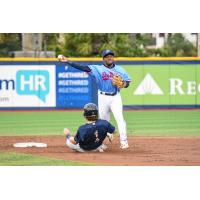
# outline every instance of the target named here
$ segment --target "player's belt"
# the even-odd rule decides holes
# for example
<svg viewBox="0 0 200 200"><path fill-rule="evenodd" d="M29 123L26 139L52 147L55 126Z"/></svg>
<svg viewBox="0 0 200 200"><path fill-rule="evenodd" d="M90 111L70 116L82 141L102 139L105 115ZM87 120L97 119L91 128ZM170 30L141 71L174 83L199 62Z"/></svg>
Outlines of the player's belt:
<svg viewBox="0 0 200 200"><path fill-rule="evenodd" d="M111 96L113 96L117 94L117 91L113 93L108 93L100 91L100 94Z"/></svg>

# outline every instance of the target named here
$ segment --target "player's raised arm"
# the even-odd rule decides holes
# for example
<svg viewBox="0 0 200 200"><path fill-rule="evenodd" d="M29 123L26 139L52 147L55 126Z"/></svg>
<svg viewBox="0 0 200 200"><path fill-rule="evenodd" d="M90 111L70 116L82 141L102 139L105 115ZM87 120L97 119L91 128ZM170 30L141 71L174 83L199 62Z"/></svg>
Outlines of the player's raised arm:
<svg viewBox="0 0 200 200"><path fill-rule="evenodd" d="M58 55L58 61L65 63L79 70L86 72L90 72L91 70L87 65L83 65L73 62L69 61L69 59L63 55Z"/></svg>

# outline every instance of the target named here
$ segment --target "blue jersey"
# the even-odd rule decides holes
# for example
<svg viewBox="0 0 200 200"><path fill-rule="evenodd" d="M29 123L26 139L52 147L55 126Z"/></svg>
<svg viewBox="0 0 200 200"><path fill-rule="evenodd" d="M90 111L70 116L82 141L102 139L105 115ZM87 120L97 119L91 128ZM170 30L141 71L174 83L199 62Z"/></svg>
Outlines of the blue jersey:
<svg viewBox="0 0 200 200"><path fill-rule="evenodd" d="M108 121L99 119L98 120L92 123L88 123L84 125L80 126L74 138L74 139L78 144L79 142L80 147L85 150L93 150L99 147L103 142L106 137L108 132L110 133L114 133L115 129L115 127L111 125Z"/></svg>
<svg viewBox="0 0 200 200"><path fill-rule="evenodd" d="M112 78L114 74L117 74L121 76L123 80L127 81L131 81L131 79L126 71L121 67L117 65L116 64L113 68L109 68L103 65L89 65L91 66L87 66L92 70L87 74L94 76L96 79L98 87L99 90L103 92L111 93L115 93L118 89L117 87L112 85Z"/></svg>

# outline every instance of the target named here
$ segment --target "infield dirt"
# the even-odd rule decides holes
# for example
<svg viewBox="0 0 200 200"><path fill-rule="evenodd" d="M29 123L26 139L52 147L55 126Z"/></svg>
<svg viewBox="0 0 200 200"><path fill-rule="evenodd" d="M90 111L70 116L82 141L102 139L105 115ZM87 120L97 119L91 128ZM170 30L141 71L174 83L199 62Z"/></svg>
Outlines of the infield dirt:
<svg viewBox="0 0 200 200"><path fill-rule="evenodd" d="M200 137L129 137L129 142L130 148L126 150L121 150L119 147L119 138L115 138L114 142L111 145L108 141L104 142L110 147L103 153L96 152L78 153L71 150L65 146L65 136L0 136L0 152L16 152L42 156L50 158L55 158L65 160L81 161L101 166L169 166L200 166ZM17 148L13 147L13 144L19 142L40 142L47 143L48 147L46 148L38 148L34 147L24 148Z"/></svg>

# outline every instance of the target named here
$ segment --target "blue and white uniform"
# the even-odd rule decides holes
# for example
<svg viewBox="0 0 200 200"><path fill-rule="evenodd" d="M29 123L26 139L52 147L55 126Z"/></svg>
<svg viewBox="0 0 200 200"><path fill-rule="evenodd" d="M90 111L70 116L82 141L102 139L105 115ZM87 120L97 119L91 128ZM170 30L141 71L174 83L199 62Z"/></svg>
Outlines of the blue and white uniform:
<svg viewBox="0 0 200 200"><path fill-rule="evenodd" d="M129 81L130 83L131 79L125 70L121 67L117 65L116 64L113 68L109 68L103 65L90 65L88 66L91 70L88 74L95 77L98 87L98 99L99 115L100 119L103 119L109 121L110 119L110 111L112 111L115 119L117 123L120 136L120 140L122 144L123 142L127 143L126 123L123 116L123 108L122 101L120 93L120 89L115 86L112 85L112 78L114 74L117 74L121 76L124 81Z"/></svg>
<svg viewBox="0 0 200 200"><path fill-rule="evenodd" d="M125 70L121 67L117 65L113 64L113 66L109 68L104 65L86 65L88 66L80 65L78 64L73 62L67 61L66 63L75 68L86 72L90 75L94 77L95 77L98 87L98 99L99 115L100 119L103 119L109 121L110 119L110 111L112 111L115 119L117 123L120 136L120 139L121 145L126 144L128 144L127 140L126 125L123 115L123 108L122 101L120 93L120 89L115 86L112 85L112 78L114 74L116 74L120 75L127 84L127 86L128 86L131 79Z"/></svg>
<svg viewBox="0 0 200 200"><path fill-rule="evenodd" d="M97 82L98 88L100 91L112 94L120 91L119 90L116 86L113 86L112 84L112 78L114 74L120 75L121 76L123 80L127 81L131 81L130 77L129 76L122 67L121 67L117 65L116 64L113 68L109 68L103 65L89 65L91 66L87 66L91 69L91 71L87 73L95 77Z"/></svg>

